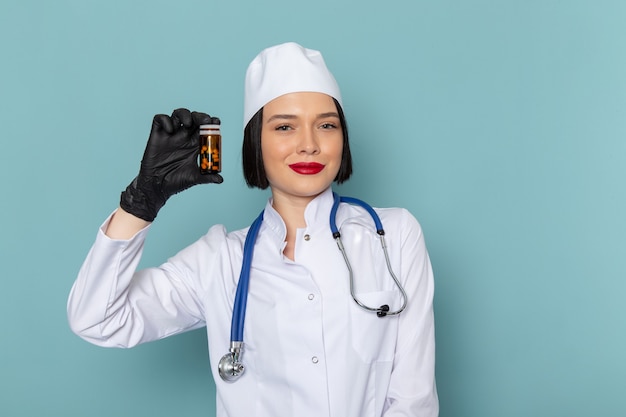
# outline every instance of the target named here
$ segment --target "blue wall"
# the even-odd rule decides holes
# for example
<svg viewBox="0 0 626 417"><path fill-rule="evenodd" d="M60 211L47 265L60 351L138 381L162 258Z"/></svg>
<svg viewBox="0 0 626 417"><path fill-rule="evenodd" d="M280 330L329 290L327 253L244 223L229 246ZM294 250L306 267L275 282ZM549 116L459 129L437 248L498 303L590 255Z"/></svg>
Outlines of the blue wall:
<svg viewBox="0 0 626 417"><path fill-rule="evenodd" d="M0 305L0 414L4 416L205 416L214 414L214 388L208 370L205 335L201 330L127 351L96 348L71 335L64 316L67 293L102 220L116 207L120 192L136 174L153 114L184 106L218 115L223 119L225 184L197 187L171 199L151 231L142 265L156 264L202 235L209 225L218 221L231 229L247 226L268 195L247 189L239 172L243 78L247 64L263 47L291 40L322 51L342 87L356 161L356 176L339 191L381 206L407 206L423 224L436 275L437 373L442 417L625 416L626 288L626 3L622 1L493 0L421 1L320 0L315 2L269 1L59 1L5 0L0 5L1 239L3 295Z"/></svg>

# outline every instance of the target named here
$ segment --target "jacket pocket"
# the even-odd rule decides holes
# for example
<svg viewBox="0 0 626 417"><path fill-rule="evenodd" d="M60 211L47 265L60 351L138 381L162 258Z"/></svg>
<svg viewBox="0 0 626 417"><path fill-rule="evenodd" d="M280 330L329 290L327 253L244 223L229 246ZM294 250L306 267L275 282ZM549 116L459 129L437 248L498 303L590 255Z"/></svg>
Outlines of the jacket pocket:
<svg viewBox="0 0 626 417"><path fill-rule="evenodd" d="M376 312L369 311L359 306L356 302L352 302L350 309L350 324L352 347L355 353L362 361L366 363L386 361L393 361L397 337L397 316L378 317ZM360 293L356 294L357 299L363 304L371 308L378 308L384 304L394 306L395 294L393 291L378 291L374 292Z"/></svg>

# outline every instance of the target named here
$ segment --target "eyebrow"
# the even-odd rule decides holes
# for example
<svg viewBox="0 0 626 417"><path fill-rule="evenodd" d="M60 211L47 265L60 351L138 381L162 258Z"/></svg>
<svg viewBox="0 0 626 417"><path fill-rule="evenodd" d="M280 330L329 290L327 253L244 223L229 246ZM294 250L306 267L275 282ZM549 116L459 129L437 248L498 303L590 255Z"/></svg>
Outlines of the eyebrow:
<svg viewBox="0 0 626 417"><path fill-rule="evenodd" d="M275 114L277 115L273 115L265 122L268 123L274 120L281 119L286 119L288 120L297 119L297 115L287 114ZM317 115L318 119L330 117L334 117L339 118L339 114L336 112L324 112L326 113L321 113Z"/></svg>

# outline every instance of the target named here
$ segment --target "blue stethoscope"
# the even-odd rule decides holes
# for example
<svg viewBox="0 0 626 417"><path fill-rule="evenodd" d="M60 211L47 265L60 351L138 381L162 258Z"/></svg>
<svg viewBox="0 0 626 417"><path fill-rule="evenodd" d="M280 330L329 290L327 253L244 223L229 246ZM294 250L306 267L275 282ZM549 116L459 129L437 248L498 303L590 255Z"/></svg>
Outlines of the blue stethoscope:
<svg viewBox="0 0 626 417"><path fill-rule="evenodd" d="M355 198L340 196L333 192L334 201L330 214L330 228L333 236L343 257L349 272L351 296L358 306L368 311L376 313L378 317L398 315L407 307L407 294L392 269L384 237L385 232L379 217L372 207L363 201ZM368 212L374 221L377 233L380 239L388 270L402 296L403 304L397 311L390 311L389 305L385 304L375 308L367 306L358 299L354 292L354 281L352 268L341 240L341 236L336 224L336 213L341 202L360 206ZM245 369L241 361L243 350L243 334L250 274L253 251L257 236L263 220L263 210L249 228L244 244L242 266L234 302L231 326L231 339L229 352L222 357L218 365L218 371L221 378L225 381L235 381L242 375Z"/></svg>

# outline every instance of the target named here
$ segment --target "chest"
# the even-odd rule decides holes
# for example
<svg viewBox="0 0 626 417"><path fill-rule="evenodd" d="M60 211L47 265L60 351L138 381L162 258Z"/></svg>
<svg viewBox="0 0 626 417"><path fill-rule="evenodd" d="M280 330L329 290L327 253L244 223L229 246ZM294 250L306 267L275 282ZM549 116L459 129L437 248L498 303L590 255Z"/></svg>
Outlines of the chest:
<svg viewBox="0 0 626 417"><path fill-rule="evenodd" d="M365 311L355 303L354 297L375 308L383 304L397 304L399 298L392 279L389 274L378 236L368 228L357 225L348 225L341 230L344 237L345 257L330 233L314 232L304 229L297 231L294 262L284 257L276 246L260 244L256 247L251 271L246 318L245 338L249 347L261 349L269 338L274 345L281 342L283 350L300 349L299 344L312 345L324 341L324 346L316 346L315 349L339 348L351 350L356 341L373 337L388 338L395 330L395 319L379 319L375 313Z"/></svg>

